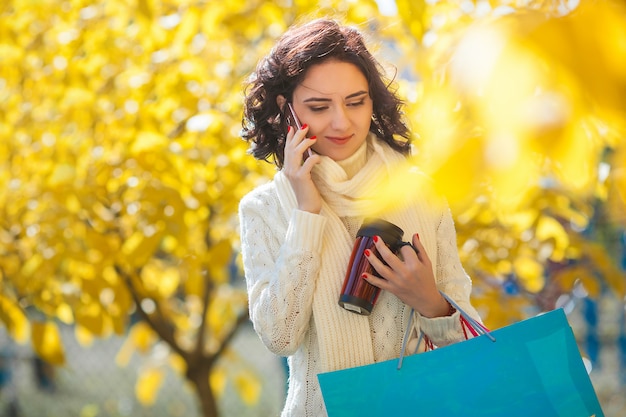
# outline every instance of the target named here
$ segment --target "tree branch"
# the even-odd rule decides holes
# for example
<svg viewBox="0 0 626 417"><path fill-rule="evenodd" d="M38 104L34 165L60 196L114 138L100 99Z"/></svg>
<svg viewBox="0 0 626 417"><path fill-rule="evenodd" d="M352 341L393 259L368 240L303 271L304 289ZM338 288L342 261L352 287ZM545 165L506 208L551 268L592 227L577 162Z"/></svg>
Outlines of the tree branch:
<svg viewBox="0 0 626 417"><path fill-rule="evenodd" d="M137 289L133 283L130 275L124 272L121 267L115 264L115 269L119 276L123 277L124 280L135 303L137 310L144 321L156 332L158 336L170 346L172 350L179 354L188 364L189 353L180 347L176 341L171 326L169 326L157 306L157 317L154 317L147 313L141 304L141 300Z"/></svg>
<svg viewBox="0 0 626 417"><path fill-rule="evenodd" d="M202 316L195 349L195 354L198 357L202 357L204 354L204 348L206 337L207 325L206 327L207 313L209 308L210 302L210 296L214 287L211 279L206 279L205 284L203 296Z"/></svg>
<svg viewBox="0 0 626 417"><path fill-rule="evenodd" d="M230 343L235 335L240 326L249 319L248 309L246 308L238 317L234 325L229 332L222 342L220 346L216 352L210 357L211 363L218 359L226 348Z"/></svg>

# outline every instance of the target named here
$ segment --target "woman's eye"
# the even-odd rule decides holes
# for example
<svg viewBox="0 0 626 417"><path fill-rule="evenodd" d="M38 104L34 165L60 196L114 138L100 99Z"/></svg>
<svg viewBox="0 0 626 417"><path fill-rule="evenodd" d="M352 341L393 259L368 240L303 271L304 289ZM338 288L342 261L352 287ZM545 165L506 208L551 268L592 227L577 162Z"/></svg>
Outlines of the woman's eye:
<svg viewBox="0 0 626 417"><path fill-rule="evenodd" d="M325 106L322 106L318 107L310 107L310 110L314 112L319 112L327 109L329 107Z"/></svg>
<svg viewBox="0 0 626 417"><path fill-rule="evenodd" d="M349 106L353 106L354 107L363 105L365 101L363 100L360 100L360 101L346 104Z"/></svg>

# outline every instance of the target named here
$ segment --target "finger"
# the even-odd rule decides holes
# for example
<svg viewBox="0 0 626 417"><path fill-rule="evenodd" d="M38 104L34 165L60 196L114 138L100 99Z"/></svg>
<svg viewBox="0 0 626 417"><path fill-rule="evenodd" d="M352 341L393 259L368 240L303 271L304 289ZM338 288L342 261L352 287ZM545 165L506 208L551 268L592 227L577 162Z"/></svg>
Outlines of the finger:
<svg viewBox="0 0 626 417"><path fill-rule="evenodd" d="M296 139L296 146L300 145L306 138L306 133L307 135L309 129L307 124L303 124L300 129L296 130L294 133L294 139Z"/></svg>
<svg viewBox="0 0 626 417"><path fill-rule="evenodd" d="M298 130L293 127L294 126L289 125L287 128L286 140L286 144L290 144L293 140L298 131Z"/></svg>
<svg viewBox="0 0 626 417"><path fill-rule="evenodd" d="M293 139L295 135L295 130L292 126L288 126L286 135L284 148L285 158L286 159L292 154L292 150L294 146Z"/></svg>
<svg viewBox="0 0 626 417"><path fill-rule="evenodd" d="M317 136L311 136L313 137L303 139L297 147L298 151L302 153L303 159L305 159L311 156L312 156L313 152L311 151L311 147L315 144L317 140ZM307 155L308 152L310 152L310 155Z"/></svg>
<svg viewBox="0 0 626 417"><path fill-rule="evenodd" d="M372 274L367 273L363 273L361 277L371 284L383 290L387 290L388 282L387 280L378 277Z"/></svg>
<svg viewBox="0 0 626 417"><path fill-rule="evenodd" d="M286 136L285 151L285 163L291 166L292 162L287 162L288 160L293 162L293 166L297 167L301 166L304 159L304 154L306 151L312 144L306 137L306 133L308 132L308 127L305 123L301 129L296 130L291 126L288 127L288 131ZM317 138L313 137L314 141Z"/></svg>
<svg viewBox="0 0 626 417"><path fill-rule="evenodd" d="M303 124L300 129L294 128L293 126L289 125L287 128L286 143L293 143L294 147L298 146L306 136L306 134L308 131L308 124Z"/></svg>
<svg viewBox="0 0 626 417"><path fill-rule="evenodd" d="M313 154L304 160L302 167L309 171L310 172L313 168L313 166L320 163L321 159L320 155L313 153Z"/></svg>
<svg viewBox="0 0 626 417"><path fill-rule="evenodd" d="M419 255L420 251L415 245L408 242L403 242L401 247L399 251L405 263L410 264L416 263L420 261Z"/></svg>
<svg viewBox="0 0 626 417"><path fill-rule="evenodd" d="M418 232L413 235L412 241L414 246L417 250L417 255L419 260L423 262L429 262L429 258L427 253L421 242Z"/></svg>
<svg viewBox="0 0 626 417"><path fill-rule="evenodd" d="M374 236L373 238L376 248L384 261L390 266L394 269L394 263L401 262L399 259L391 250L386 244L380 236Z"/></svg>
<svg viewBox="0 0 626 417"><path fill-rule="evenodd" d="M384 277L388 277L392 271L391 268L380 260L372 250L367 249L364 253L368 260L372 266L380 275ZM379 253L380 256L380 250Z"/></svg>

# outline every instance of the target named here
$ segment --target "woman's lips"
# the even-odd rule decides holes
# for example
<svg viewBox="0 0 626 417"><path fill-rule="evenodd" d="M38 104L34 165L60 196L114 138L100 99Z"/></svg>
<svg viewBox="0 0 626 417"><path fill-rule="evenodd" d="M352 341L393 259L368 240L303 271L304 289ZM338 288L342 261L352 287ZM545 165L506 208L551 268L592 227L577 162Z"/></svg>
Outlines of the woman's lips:
<svg viewBox="0 0 626 417"><path fill-rule="evenodd" d="M346 136L338 137L331 136L327 136L327 139L332 142L338 144L343 144L350 140L354 135L350 135Z"/></svg>

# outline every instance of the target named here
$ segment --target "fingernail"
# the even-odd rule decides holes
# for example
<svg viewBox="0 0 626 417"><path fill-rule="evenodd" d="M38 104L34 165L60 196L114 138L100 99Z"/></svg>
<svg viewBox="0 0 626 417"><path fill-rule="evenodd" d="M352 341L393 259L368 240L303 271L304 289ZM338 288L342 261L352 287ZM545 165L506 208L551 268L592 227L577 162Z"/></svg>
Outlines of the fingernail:
<svg viewBox="0 0 626 417"><path fill-rule="evenodd" d="M309 138L309 139L313 140L317 138L315 135Z"/></svg>
<svg viewBox="0 0 626 417"><path fill-rule="evenodd" d="M419 238L420 240L419 234L420 233L416 233L416 235L419 241Z"/></svg>
<svg viewBox="0 0 626 417"><path fill-rule="evenodd" d="M374 242L378 243L377 242L379 241L379 237L378 236L374 236L373 238Z"/></svg>
<svg viewBox="0 0 626 417"><path fill-rule="evenodd" d="M291 126L289 124L287 132L288 134L291 130Z"/></svg>
<svg viewBox="0 0 626 417"><path fill-rule="evenodd" d="M301 125L301 130L303 130L307 128L308 126L308 124L304 123L306 124Z"/></svg>
<svg viewBox="0 0 626 417"><path fill-rule="evenodd" d="M366 249L364 252L365 256L368 257L372 254L371 253L369 249Z"/></svg>
<svg viewBox="0 0 626 417"><path fill-rule="evenodd" d="M367 274L365 273L364 273L360 276L365 279L366 277L367 279Z"/></svg>

